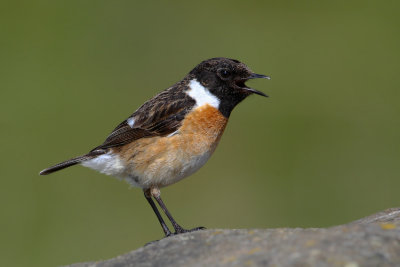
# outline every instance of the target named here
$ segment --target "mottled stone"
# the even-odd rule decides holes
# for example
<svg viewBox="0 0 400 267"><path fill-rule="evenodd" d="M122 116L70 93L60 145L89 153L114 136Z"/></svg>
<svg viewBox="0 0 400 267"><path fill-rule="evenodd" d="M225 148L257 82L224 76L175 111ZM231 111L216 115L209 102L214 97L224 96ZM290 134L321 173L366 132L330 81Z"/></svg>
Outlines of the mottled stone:
<svg viewBox="0 0 400 267"><path fill-rule="evenodd" d="M206 230L169 237L115 258L104 261L74 264L69 266L77 267L158 266L273 266L341 266L347 267L368 266L400 266L400 208L393 208L347 224L328 228L310 228L306 229L296 228L264 229L240 229Z"/></svg>

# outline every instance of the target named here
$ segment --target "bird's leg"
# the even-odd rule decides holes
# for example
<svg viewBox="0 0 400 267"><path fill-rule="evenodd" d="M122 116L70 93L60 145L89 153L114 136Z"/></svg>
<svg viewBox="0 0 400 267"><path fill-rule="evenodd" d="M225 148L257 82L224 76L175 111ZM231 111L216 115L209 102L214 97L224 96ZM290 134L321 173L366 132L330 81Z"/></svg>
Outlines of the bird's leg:
<svg viewBox="0 0 400 267"><path fill-rule="evenodd" d="M144 191L144 195L147 200L155 213L159 221L164 232L166 236L170 236L171 234L170 230L169 229L163 219L156 206L151 197L151 194L149 189L145 190Z"/></svg>
<svg viewBox="0 0 400 267"><path fill-rule="evenodd" d="M200 227L194 228L190 230L187 230L180 226L174 219L171 214L166 207L160 196L160 190L157 188L151 188L150 190L151 196L153 196L155 198L159 205L166 215L171 222L175 230L175 233L173 234L178 234L188 232L200 230L205 229L205 227Z"/></svg>

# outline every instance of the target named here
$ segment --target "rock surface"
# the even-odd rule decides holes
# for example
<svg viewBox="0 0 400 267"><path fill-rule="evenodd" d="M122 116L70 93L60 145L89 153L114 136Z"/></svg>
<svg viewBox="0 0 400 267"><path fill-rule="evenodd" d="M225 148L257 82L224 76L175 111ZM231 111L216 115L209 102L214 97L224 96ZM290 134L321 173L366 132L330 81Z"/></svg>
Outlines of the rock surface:
<svg viewBox="0 0 400 267"><path fill-rule="evenodd" d="M104 261L74 264L70 267L162 266L343 266L347 267L366 266L400 266L400 208L393 208L348 224L327 228L314 228L302 229L298 228L221 230L206 230L169 237L115 258Z"/></svg>

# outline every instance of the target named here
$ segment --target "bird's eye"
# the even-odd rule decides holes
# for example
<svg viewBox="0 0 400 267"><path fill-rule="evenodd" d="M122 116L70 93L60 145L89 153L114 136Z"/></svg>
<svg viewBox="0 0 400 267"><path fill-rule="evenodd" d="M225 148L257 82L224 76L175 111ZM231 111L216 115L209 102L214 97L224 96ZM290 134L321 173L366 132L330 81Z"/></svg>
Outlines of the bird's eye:
<svg viewBox="0 0 400 267"><path fill-rule="evenodd" d="M223 79L225 79L229 78L231 74L229 70L227 69L220 69L218 72L219 76Z"/></svg>

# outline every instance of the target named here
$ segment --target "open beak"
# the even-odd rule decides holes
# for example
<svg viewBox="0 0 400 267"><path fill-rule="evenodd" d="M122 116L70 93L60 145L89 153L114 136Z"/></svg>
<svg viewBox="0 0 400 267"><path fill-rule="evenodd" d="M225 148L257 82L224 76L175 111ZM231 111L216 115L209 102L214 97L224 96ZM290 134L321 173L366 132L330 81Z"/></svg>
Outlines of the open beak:
<svg viewBox="0 0 400 267"><path fill-rule="evenodd" d="M266 75L252 73L248 78L247 76L247 80L251 79L255 79L259 78L271 80L270 76L266 76ZM242 89L244 89L253 93L259 95L266 97L268 97L269 96L262 92L246 86L246 87Z"/></svg>
<svg viewBox="0 0 400 267"><path fill-rule="evenodd" d="M261 78L270 80L272 78L269 76L264 75L260 74L256 74L254 73L250 75L247 79L252 79Z"/></svg>

